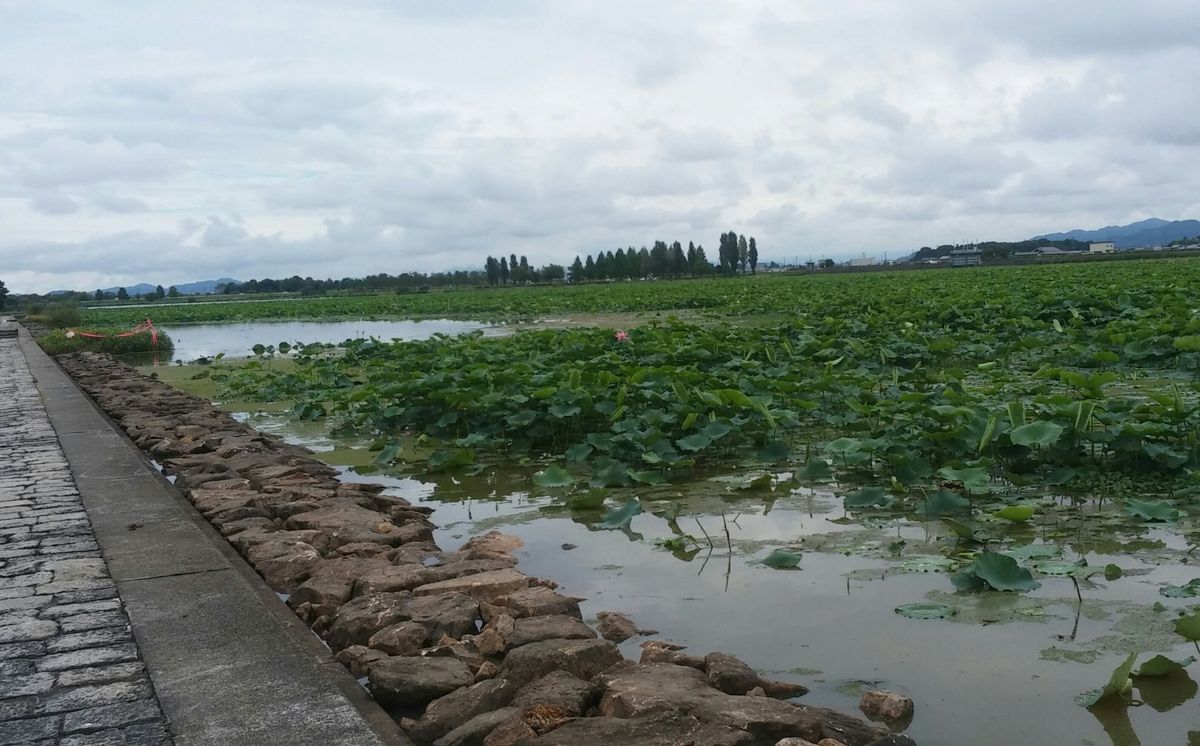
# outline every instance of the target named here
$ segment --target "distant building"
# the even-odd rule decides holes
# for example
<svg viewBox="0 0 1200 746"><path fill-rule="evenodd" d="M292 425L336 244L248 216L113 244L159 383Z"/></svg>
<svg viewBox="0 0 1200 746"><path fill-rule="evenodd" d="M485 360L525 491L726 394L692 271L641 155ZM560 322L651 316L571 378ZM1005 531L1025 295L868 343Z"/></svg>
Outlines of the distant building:
<svg viewBox="0 0 1200 746"><path fill-rule="evenodd" d="M863 256L850 259L847 264L852 267L857 267L874 266L879 264L879 260L875 257L869 257L863 254Z"/></svg>
<svg viewBox="0 0 1200 746"><path fill-rule="evenodd" d="M1089 253L1094 254L1106 254L1115 253L1116 250L1114 241L1103 241L1101 242L1092 242L1089 246Z"/></svg>
<svg viewBox="0 0 1200 746"><path fill-rule="evenodd" d="M965 249L955 249L950 252L950 262L952 267L962 267L977 266L981 265L981 253L978 249L969 248Z"/></svg>

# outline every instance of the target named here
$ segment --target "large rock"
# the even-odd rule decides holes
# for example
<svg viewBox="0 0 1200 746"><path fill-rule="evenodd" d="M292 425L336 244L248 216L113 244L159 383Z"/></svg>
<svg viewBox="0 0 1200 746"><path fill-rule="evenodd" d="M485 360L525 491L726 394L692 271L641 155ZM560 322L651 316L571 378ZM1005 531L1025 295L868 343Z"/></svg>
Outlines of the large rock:
<svg viewBox="0 0 1200 746"><path fill-rule="evenodd" d="M413 593L418 596L448 593L461 593L470 596L478 601L489 602L501 596L529 587L531 578L517 570L509 568L467 575L427 584L416 588Z"/></svg>
<svg viewBox="0 0 1200 746"><path fill-rule="evenodd" d="M411 706L420 706L462 687L473 684L473 676L467 665L453 658L441 657L434 658L414 656L410 657L392 657L373 663L369 670L369 686L374 697L384 705Z"/></svg>
<svg viewBox="0 0 1200 746"><path fill-rule="evenodd" d="M388 516L378 512L366 509L349 500L327 500L320 509L290 516L284 523L284 528L292 530L317 530L329 536L330 546L334 548L347 544L359 542L371 542L395 546L404 542L401 533Z"/></svg>
<svg viewBox="0 0 1200 746"><path fill-rule="evenodd" d="M367 676L370 666L374 663L389 657L387 653L359 645L353 645L339 652L336 657L338 661L347 667L355 678Z"/></svg>
<svg viewBox="0 0 1200 746"><path fill-rule="evenodd" d="M444 635L457 638L476 629L478 606L474 600L461 594L450 593L417 598L404 592L375 594L355 598L338 609L328 633L328 642L335 651L353 644L367 644L373 635L389 625L406 621L418 622L427 630L431 639L437 639Z"/></svg>
<svg viewBox="0 0 1200 746"><path fill-rule="evenodd" d="M574 718L584 715L594 703L599 694L599 688L596 684L581 679L565 671L553 671L540 679L524 686L512 701L512 705L519 708L523 711L534 706L549 706L559 708Z"/></svg>
<svg viewBox="0 0 1200 746"><path fill-rule="evenodd" d="M781 738L796 736L817 742L826 737L836 738L851 746L866 746L887 733L867 723L823 708L809 708L760 696L742 696L726 694L712 687L701 672L691 668L663 663L622 665L600 675L600 680L605 690L598 706L603 715L625 718L635 718L670 711L691 715L700 720L745 732L751 736L748 744L771 746Z"/></svg>
<svg viewBox="0 0 1200 746"><path fill-rule="evenodd" d="M485 555L506 556L525 545L523 540L516 536L504 534L498 531L491 531L485 534L474 536L461 546L459 552L475 552Z"/></svg>
<svg viewBox="0 0 1200 746"><path fill-rule="evenodd" d="M457 728L478 715L508 706L518 691L518 685L511 681L502 679L491 679L456 690L430 703L421 717L408 731L410 736L418 742L431 742Z"/></svg>
<svg viewBox="0 0 1200 746"><path fill-rule="evenodd" d="M542 735L532 742L540 746L616 746L620 744L636 744L640 746L679 746L683 744L698 746L745 746L754 742L748 734L731 728L703 721L695 717L673 712L662 712L651 716L634 719L606 717L590 717L573 720L550 732Z"/></svg>
<svg viewBox="0 0 1200 746"><path fill-rule="evenodd" d="M912 718L914 711L914 704L912 699L905 695L887 690L874 690L864 693L860 701L860 709L868 718L890 722L901 722Z"/></svg>
<svg viewBox="0 0 1200 746"><path fill-rule="evenodd" d="M288 605L295 610L303 603L310 604L314 617L332 614L342 605L350 600L353 587L358 578L374 570L390 566L387 560L370 558L341 557L333 559L327 559L313 566L308 578L288 599Z"/></svg>
<svg viewBox="0 0 1200 746"><path fill-rule="evenodd" d="M405 603L411 599L411 595L407 593L385 593L358 597L345 604L337 610L328 633L327 642L336 651L354 645L367 645L372 635L391 624L412 619L407 613Z"/></svg>
<svg viewBox="0 0 1200 746"><path fill-rule="evenodd" d="M759 685L760 677L751 667L733 656L722 652L713 652L705 656L705 669L708 682L717 689L728 694L743 695Z"/></svg>
<svg viewBox="0 0 1200 746"><path fill-rule="evenodd" d="M527 617L560 614L582 618L579 606L579 599L563 595L543 586L535 586L515 591L499 598L493 599L490 604L504 608L506 613L514 617Z"/></svg>
<svg viewBox="0 0 1200 746"><path fill-rule="evenodd" d="M589 680L616 664L624 660L616 645L608 641L595 639L583 640L560 640L556 639L533 643L513 649L506 655L501 668L500 676L523 684L534 681L556 670L563 670L583 680Z"/></svg>
<svg viewBox="0 0 1200 746"><path fill-rule="evenodd" d="M413 655L419 652L426 644L429 638L429 632L423 624L413 621L403 621L385 627L372 635L368 642L368 647L378 650L390 655Z"/></svg>
<svg viewBox="0 0 1200 746"><path fill-rule="evenodd" d="M622 642L639 634L640 631L634 622L620 612L602 611L597 613L598 629L601 636L613 642Z"/></svg>
<svg viewBox="0 0 1200 746"><path fill-rule="evenodd" d="M503 708L491 712L481 713L434 742L434 746L483 746L487 736L500 725L518 716L521 712L514 708Z"/></svg>
<svg viewBox="0 0 1200 746"><path fill-rule="evenodd" d="M412 590L419 587L464 576L508 568L507 562L492 560L471 560L445 564L427 565L420 563L392 564L378 568L364 574L355 587L353 595L364 595L372 593Z"/></svg>
<svg viewBox="0 0 1200 746"><path fill-rule="evenodd" d="M259 543L247 548L247 560L260 573L271 588L278 592L289 592L293 590L308 578L313 567L322 560L321 554L312 545L296 540L284 539Z"/></svg>
<svg viewBox="0 0 1200 746"><path fill-rule="evenodd" d="M564 615L550 615L520 618L514 621L510 632L503 635L505 649L510 649L537 642L553 639L594 639L597 633L577 618Z"/></svg>

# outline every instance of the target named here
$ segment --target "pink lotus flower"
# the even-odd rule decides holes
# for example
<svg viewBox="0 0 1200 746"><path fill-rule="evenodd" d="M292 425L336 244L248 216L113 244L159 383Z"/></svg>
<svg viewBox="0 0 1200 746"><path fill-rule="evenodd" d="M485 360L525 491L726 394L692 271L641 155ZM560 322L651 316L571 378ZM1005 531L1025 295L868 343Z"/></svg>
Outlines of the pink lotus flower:
<svg viewBox="0 0 1200 746"><path fill-rule="evenodd" d="M622 330L619 330L614 334L616 341L621 342L626 342L630 339L630 335L626 331Z"/></svg>

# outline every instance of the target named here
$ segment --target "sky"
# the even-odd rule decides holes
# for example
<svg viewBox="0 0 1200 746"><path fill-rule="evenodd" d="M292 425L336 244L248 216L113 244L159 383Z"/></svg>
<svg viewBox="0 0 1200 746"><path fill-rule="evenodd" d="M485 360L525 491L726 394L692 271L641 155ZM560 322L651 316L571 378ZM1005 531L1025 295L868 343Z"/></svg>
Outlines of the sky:
<svg viewBox="0 0 1200 746"><path fill-rule="evenodd" d="M1200 214L1200 4L1190 0L985 1L981 0L814 0L797 2L572 0L285 0L222 2L203 0L0 0L0 277L13 292L288 276L339 277L482 267L486 255L526 255L532 263L570 263L577 254L677 240L702 244L714 257L720 232L755 235L763 261L908 253L926 244L1019 239L1054 231Z"/></svg>

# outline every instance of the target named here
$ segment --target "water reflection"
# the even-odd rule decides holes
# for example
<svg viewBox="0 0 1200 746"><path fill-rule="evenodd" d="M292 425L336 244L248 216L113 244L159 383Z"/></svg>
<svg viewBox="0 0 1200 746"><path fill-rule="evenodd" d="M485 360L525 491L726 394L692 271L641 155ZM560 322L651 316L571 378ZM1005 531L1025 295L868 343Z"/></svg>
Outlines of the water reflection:
<svg viewBox="0 0 1200 746"><path fill-rule="evenodd" d="M246 357L252 354L251 349L255 344L276 345L281 342L310 344L315 343L338 344L347 340L374 337L385 340L397 339L408 340L427 339L436 334L456 335L479 330L490 336L507 334L507 329L478 322L446 319L422 320L377 321L369 320L308 322L286 321L262 321L239 323L183 325L161 327L171 338L175 346L174 359L188 361L223 354L228 357Z"/></svg>

